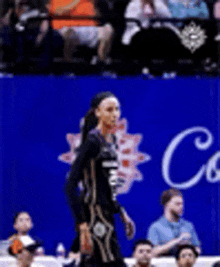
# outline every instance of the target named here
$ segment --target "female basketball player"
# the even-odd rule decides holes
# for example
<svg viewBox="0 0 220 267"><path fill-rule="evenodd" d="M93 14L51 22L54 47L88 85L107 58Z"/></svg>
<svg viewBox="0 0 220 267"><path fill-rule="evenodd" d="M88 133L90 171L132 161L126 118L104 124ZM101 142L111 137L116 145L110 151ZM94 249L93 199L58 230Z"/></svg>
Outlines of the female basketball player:
<svg viewBox="0 0 220 267"><path fill-rule="evenodd" d="M75 161L72 166L66 186L66 190L72 211L75 217L78 231L79 231L79 244L81 253L85 255L82 259L82 266L89 266L94 267L105 266L118 267L125 266L119 251L114 223L114 214L119 213L125 225L127 237L132 239L134 235L134 224L125 211L119 204L116 199L117 179L117 169L119 164L117 160L117 148L116 139L114 133L117 121L120 116L120 105L118 100L111 92L104 92L95 96L92 101L90 109L84 119L84 124L82 132L82 143ZM77 193L77 188L80 180L84 186L79 196Z"/></svg>

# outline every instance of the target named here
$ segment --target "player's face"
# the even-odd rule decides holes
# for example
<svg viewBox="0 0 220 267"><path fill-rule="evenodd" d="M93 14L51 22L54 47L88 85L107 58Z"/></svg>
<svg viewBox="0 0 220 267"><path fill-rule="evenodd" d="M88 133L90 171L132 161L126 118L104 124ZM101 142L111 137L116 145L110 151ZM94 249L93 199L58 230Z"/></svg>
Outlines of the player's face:
<svg viewBox="0 0 220 267"><path fill-rule="evenodd" d="M100 104L96 111L96 115L98 118L99 122L101 122L106 128L111 129L115 127L119 118L121 113L120 110L120 105L116 97L110 97L105 99L100 103Z"/></svg>
<svg viewBox="0 0 220 267"><path fill-rule="evenodd" d="M19 232L24 234L28 232L33 226L32 220L29 214L25 212L20 214L18 215L20 216L18 216L14 225L14 228Z"/></svg>
<svg viewBox="0 0 220 267"><path fill-rule="evenodd" d="M150 263L152 256L152 247L150 245L146 244L141 244L137 246L134 252L133 257L136 259L137 263L142 264L146 264Z"/></svg>
<svg viewBox="0 0 220 267"><path fill-rule="evenodd" d="M179 258L177 262L178 263L178 267L192 267L195 263L196 259L195 255L191 249L186 248L184 249L180 252Z"/></svg>
<svg viewBox="0 0 220 267"><path fill-rule="evenodd" d="M183 215L184 203L182 196L175 196L173 197L172 197L170 201L168 203L170 211L175 215L179 216L179 217Z"/></svg>

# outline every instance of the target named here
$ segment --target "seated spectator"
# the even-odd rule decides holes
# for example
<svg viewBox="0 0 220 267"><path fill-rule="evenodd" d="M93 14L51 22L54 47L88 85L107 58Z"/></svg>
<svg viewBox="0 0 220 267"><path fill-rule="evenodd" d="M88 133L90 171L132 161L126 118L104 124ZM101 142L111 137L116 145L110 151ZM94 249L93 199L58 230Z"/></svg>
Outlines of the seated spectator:
<svg viewBox="0 0 220 267"><path fill-rule="evenodd" d="M74 51L75 52L76 51L78 46L85 46L93 49L97 49L97 53L100 61L104 63L106 63L110 52L111 50L111 46L114 34L114 30L110 24L106 24L102 26L92 26L64 28L58 32L62 33L61 34L64 40L64 59L67 61L71 60Z"/></svg>
<svg viewBox="0 0 220 267"><path fill-rule="evenodd" d="M209 11L206 2L203 0L169 0L169 9L172 15L172 18L177 18L182 19L194 17L192 18L200 18L205 19L209 18Z"/></svg>
<svg viewBox="0 0 220 267"><path fill-rule="evenodd" d="M148 240L138 240L135 244L133 251L133 255L132 255L135 260L135 263L133 267L152 267L151 263L152 255L153 244Z"/></svg>
<svg viewBox="0 0 220 267"><path fill-rule="evenodd" d="M212 267L220 267L220 261L216 261L218 262L213 263Z"/></svg>
<svg viewBox="0 0 220 267"><path fill-rule="evenodd" d="M36 249L40 246L40 244L36 242L31 238L23 235L24 236L20 236L19 239L14 239L11 246L10 245L9 251L10 255L15 256L16 258L16 263L14 264L10 264L11 267L46 267L38 263L33 263L33 261Z"/></svg>
<svg viewBox="0 0 220 267"><path fill-rule="evenodd" d="M124 52L125 52L121 42L122 35L125 29L126 24L124 18L124 13L127 6L130 0L94 0L94 4L96 11L97 16L100 17L98 21L100 26L101 25L110 24L113 29L114 33L114 36L111 48L111 57L117 59L121 60L122 58L123 62L127 57Z"/></svg>
<svg viewBox="0 0 220 267"><path fill-rule="evenodd" d="M191 244L195 246L198 253L201 253L200 243L198 238L194 227L192 223L181 218L183 214L184 202L182 193L177 189L171 189L164 191L161 198L161 203L164 207L164 214L155 222L151 224L148 231L147 238L153 243L154 247L153 254L154 256L175 255L179 244Z"/></svg>
<svg viewBox="0 0 220 267"><path fill-rule="evenodd" d="M12 244L9 249L9 253L14 256L16 257L16 263L15 265L11 265L9 266L16 267L45 267L41 265L33 263L32 265L34 255L36 250L41 244L33 239L29 234L29 231L33 228L33 224L32 219L28 212L24 211L17 212L14 217L13 226L13 227L16 231L16 233L10 237L9 238L9 242L10 240Z"/></svg>
<svg viewBox="0 0 220 267"><path fill-rule="evenodd" d="M111 47L114 35L114 31L112 25L109 23L100 24L98 27L98 21L92 20L73 20L69 21L61 20L58 21L54 20L53 25L58 31L64 39L64 57L65 61L70 62L72 61L73 53L77 51L78 47L82 47L83 46L92 49L97 49L98 60L104 63L106 63L109 54L111 50ZM78 15L85 16L95 16L98 12L96 8L91 0L82 0L68 1L67 0L68 4L62 3L62 7L59 1L51 0L51 12L55 14L62 15L69 14L72 16Z"/></svg>
<svg viewBox="0 0 220 267"><path fill-rule="evenodd" d="M124 14L125 19L135 19L140 22L142 28L148 28L149 26L149 19L152 18L170 18L171 14L168 8L163 1L164 0L131 0L126 9L125 16ZM126 45L130 44L132 38L135 34L141 30L141 28L134 22L128 22L130 21L126 22L126 28L124 33L122 37L122 43Z"/></svg>
<svg viewBox="0 0 220 267"><path fill-rule="evenodd" d="M42 20L29 20L31 19L40 17L41 18L45 18L48 14L46 8L41 5L36 5L36 1L26 0L16 0L16 5L12 3L8 8L7 11L2 20L4 25L3 29L1 32L1 36L3 40L4 55L4 60L10 62L15 63L18 71L30 72L32 67L36 70L48 70L51 60L52 41L50 42L49 34L50 26L49 22L46 18ZM34 58L36 58L35 65L32 63Z"/></svg>
<svg viewBox="0 0 220 267"><path fill-rule="evenodd" d="M183 245L179 246L176 256L177 267L193 267L195 263L198 256L199 255L194 246L185 244L187 245Z"/></svg>
<svg viewBox="0 0 220 267"><path fill-rule="evenodd" d="M166 65L167 71L174 71L176 66L176 58L174 55L175 48L176 39L178 42L178 38L174 32L170 30L169 23L165 22L161 23L149 21L152 19L168 18L167 19L171 18L171 14L164 0L131 0L126 9L125 15L125 19L135 19L137 22L126 20L126 27L124 32L122 36L122 43L125 47L125 52L127 49L127 58L133 60L137 60L141 67L151 68L152 60L155 59L161 59L165 61ZM138 26L138 22L140 23Z"/></svg>
<svg viewBox="0 0 220 267"><path fill-rule="evenodd" d="M16 232L15 234L10 237L9 238L10 241L14 241L13 240L23 236L29 236L29 232L33 227L32 219L28 212L24 211L19 211L21 212L16 213L13 220L13 227Z"/></svg>

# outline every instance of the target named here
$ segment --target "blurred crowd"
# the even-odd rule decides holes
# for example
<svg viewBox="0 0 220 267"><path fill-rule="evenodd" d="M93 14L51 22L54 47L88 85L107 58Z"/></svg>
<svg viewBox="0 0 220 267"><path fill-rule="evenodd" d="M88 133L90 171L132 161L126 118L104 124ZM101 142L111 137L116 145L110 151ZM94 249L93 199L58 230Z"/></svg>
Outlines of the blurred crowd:
<svg viewBox="0 0 220 267"><path fill-rule="evenodd" d="M218 22L212 18L219 18L219 3L212 0L73 0L69 1L47 0L2 0L0 4L0 53L1 69L8 68L2 63L8 63L15 73L47 73L54 72L62 74L61 70L74 73L74 64L84 68L85 73L97 69L104 71L110 68L117 69L117 63L121 62L128 72L135 73L136 70L150 68L153 61L164 62L166 68L171 71L176 69L180 58L191 60L197 68L203 60L218 65Z"/></svg>

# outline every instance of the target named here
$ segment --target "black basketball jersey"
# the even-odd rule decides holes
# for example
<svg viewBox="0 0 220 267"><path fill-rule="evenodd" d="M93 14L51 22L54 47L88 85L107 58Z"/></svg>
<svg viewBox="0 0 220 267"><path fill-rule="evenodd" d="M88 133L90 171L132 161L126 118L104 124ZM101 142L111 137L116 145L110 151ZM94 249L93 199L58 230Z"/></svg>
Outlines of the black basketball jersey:
<svg viewBox="0 0 220 267"><path fill-rule="evenodd" d="M96 129L89 132L87 139L80 149L77 157L72 166L67 183L67 193L72 211L76 219L77 223L86 222L90 221L89 208L90 206L99 205L104 209L114 213L120 212L120 206L116 200L117 180L117 171L119 163L118 163L116 150L117 148L115 137L113 135L113 143L108 143L98 130ZM78 193L77 191L78 185L81 180L84 187Z"/></svg>

